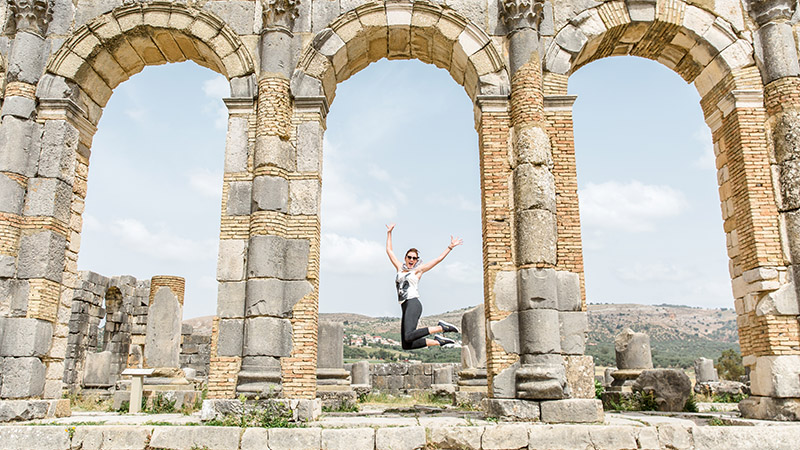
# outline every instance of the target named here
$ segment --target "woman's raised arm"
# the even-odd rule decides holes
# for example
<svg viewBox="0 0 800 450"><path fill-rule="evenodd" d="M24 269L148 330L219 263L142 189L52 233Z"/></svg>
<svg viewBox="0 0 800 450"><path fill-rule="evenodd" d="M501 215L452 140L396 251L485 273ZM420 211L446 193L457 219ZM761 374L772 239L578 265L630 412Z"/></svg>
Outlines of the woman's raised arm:
<svg viewBox="0 0 800 450"><path fill-rule="evenodd" d="M391 262L397 271L401 270L402 265L400 261L396 257L393 251L392 244L392 232L396 224L390 224L386 225L387 229L386 250L388 256Z"/></svg>
<svg viewBox="0 0 800 450"><path fill-rule="evenodd" d="M451 236L451 242L445 250L438 257L433 260L421 265L418 270L422 273L427 272L441 262L450 252L455 247L463 244L463 240L460 238Z"/></svg>

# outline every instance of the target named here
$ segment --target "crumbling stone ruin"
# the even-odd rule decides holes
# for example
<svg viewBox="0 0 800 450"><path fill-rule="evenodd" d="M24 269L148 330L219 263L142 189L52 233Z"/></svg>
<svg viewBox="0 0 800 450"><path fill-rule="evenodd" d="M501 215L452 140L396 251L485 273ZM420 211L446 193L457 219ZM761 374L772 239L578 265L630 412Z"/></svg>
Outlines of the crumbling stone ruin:
<svg viewBox="0 0 800 450"><path fill-rule="evenodd" d="M7 20L0 41L0 73L4 79L0 115L0 360L0 400L8 407L64 412L63 388L75 382L76 365L67 367L71 313L82 284L77 265L93 135L113 89L146 66L190 60L223 74L230 82L218 269L218 308L211 341L208 394L212 401L271 392L313 412L316 392L322 141L327 113L339 83L378 59L418 59L449 71L473 102L479 140L482 205L487 394L494 409L548 421L596 421L598 405L582 395L590 381L582 340L586 332L582 250L572 118L573 97L567 91L570 74L589 62L612 55L635 55L660 62L696 86L714 146L721 208L743 359L750 373L752 396L739 405L746 417L787 420L800 419L800 328L797 290L800 258L800 184L796 170L800 148L800 71L795 0L759 0L702 2L678 0L538 0L370 1L285 0L181 2L10 0L3 7ZM569 383L571 373L588 382ZM110 348L112 364L120 358Z"/></svg>

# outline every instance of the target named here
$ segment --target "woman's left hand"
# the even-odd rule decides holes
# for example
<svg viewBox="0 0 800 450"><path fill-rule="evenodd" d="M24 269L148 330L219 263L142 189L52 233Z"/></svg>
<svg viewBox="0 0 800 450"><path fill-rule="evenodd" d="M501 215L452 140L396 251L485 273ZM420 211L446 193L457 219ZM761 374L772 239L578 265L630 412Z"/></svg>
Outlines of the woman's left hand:
<svg viewBox="0 0 800 450"><path fill-rule="evenodd" d="M462 239L458 237L453 237L451 234L451 242L449 246L448 246L451 250L456 246L464 244Z"/></svg>

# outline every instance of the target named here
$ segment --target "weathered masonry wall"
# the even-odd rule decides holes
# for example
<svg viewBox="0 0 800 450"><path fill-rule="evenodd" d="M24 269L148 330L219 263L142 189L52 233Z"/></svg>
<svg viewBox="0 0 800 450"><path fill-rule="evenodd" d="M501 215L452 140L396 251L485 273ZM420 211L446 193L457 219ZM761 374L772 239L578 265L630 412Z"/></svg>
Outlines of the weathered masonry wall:
<svg viewBox="0 0 800 450"><path fill-rule="evenodd" d="M800 403L800 333L797 282L800 253L800 181L796 176L800 157L800 94L796 0L731 1L631 0L588 2L573 0L455 0L444 5L431 1L219 0L199 3L35 0L0 1L5 26L0 34L0 78L3 82L0 133L0 320L4 343L0 347L4 369L0 381L0 399L55 399L76 380L78 341L93 344L89 331L69 326L73 310L93 321L99 316L99 285L86 287L76 268L93 137L103 108L118 85L147 66L190 60L225 75L230 83L218 268L218 308L211 339L209 385L210 398L271 395L311 400L316 393L322 144L328 110L338 84L378 59L418 59L447 70L473 102L479 139L488 389L495 407L583 401L568 373L591 373L591 362L583 356L587 328L571 98L567 89L571 73L593 60L616 55L635 55L660 62L696 86L714 142L721 210L744 359L750 371L754 395L741 406L748 417L798 419ZM125 323L115 309L109 320L121 330L130 325L134 344L136 320ZM111 338L115 361L120 360L125 342ZM119 295L138 288L120 279Z"/></svg>

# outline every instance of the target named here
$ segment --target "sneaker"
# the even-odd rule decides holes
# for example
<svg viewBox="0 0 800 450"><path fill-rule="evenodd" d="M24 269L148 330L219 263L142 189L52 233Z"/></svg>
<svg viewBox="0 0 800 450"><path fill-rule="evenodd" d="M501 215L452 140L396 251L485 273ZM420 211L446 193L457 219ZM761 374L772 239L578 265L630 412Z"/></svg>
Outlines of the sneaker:
<svg viewBox="0 0 800 450"><path fill-rule="evenodd" d="M459 329L454 325L442 320L438 321L438 326L442 327L443 332L454 332L458 333Z"/></svg>
<svg viewBox="0 0 800 450"><path fill-rule="evenodd" d="M439 335L435 335L437 336L434 336L434 340L436 340L442 348L449 348L454 346L455 342L454 340Z"/></svg>

